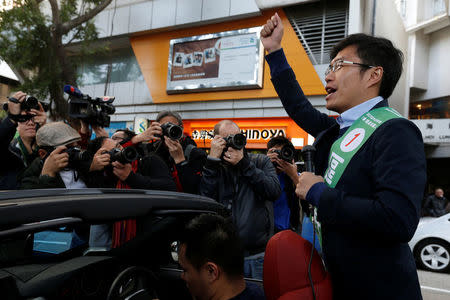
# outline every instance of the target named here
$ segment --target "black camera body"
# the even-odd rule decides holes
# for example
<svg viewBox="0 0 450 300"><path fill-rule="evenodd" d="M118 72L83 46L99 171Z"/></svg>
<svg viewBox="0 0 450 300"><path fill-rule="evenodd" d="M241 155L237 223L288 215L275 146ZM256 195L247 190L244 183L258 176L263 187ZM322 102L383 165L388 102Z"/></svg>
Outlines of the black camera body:
<svg viewBox="0 0 450 300"><path fill-rule="evenodd" d="M183 129L181 126L174 124L170 122L168 122L161 125L162 132L162 136L159 137L166 136L173 140L179 140L182 138L183 134Z"/></svg>
<svg viewBox="0 0 450 300"><path fill-rule="evenodd" d="M123 164L131 163L137 159L138 159L139 155L137 151L134 147L127 147L121 150L117 148L113 148L112 150L105 152L110 155L110 162L118 161L119 162Z"/></svg>
<svg viewBox="0 0 450 300"><path fill-rule="evenodd" d="M68 103L69 103L69 107L68 111L70 117L82 120L89 124L98 126L103 127L109 127L110 123L110 115L115 113L115 108L112 104L115 98L106 96L101 98L81 97L70 96Z"/></svg>
<svg viewBox="0 0 450 300"><path fill-rule="evenodd" d="M69 147L63 152L67 152L69 156L69 167L73 167L80 162L89 160L90 159L89 154L85 151L82 150L78 147Z"/></svg>
<svg viewBox="0 0 450 300"><path fill-rule="evenodd" d="M279 158L287 162L292 163L293 158L294 160L295 153L295 149L293 146L289 145L284 145L281 149L272 151L276 153L277 153Z"/></svg>
<svg viewBox="0 0 450 300"><path fill-rule="evenodd" d="M32 109L40 110L39 104L39 102L37 98L33 96L29 96L29 94L21 104L21 110L24 111L29 111Z"/></svg>
<svg viewBox="0 0 450 300"><path fill-rule="evenodd" d="M239 134L233 134L229 135L223 139L226 141L226 148L231 147L237 150L240 150L244 148L246 144L247 140L245 135L241 133L237 133Z"/></svg>

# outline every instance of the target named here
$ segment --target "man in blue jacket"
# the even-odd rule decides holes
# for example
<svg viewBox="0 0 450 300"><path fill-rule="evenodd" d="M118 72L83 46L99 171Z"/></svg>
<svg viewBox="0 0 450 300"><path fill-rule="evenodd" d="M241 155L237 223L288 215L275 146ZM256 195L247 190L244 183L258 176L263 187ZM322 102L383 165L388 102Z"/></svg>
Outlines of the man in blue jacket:
<svg viewBox="0 0 450 300"><path fill-rule="evenodd" d="M420 206L426 180L426 165L421 133L414 124L400 115L388 106L387 98L391 95L402 72L402 54L389 40L361 34L352 35L336 44L330 56L332 60L326 72L326 108L341 114L336 120L316 110L305 97L284 55L281 45L283 26L279 17L276 13L264 26L261 32L261 40L268 53L266 58L271 69L272 81L289 116L301 127L316 138L315 145L317 150L315 157L316 174L303 172L297 185L296 194L316 207L325 263L332 277L334 299L422 299L414 260L407 243L415 232L420 216Z"/></svg>

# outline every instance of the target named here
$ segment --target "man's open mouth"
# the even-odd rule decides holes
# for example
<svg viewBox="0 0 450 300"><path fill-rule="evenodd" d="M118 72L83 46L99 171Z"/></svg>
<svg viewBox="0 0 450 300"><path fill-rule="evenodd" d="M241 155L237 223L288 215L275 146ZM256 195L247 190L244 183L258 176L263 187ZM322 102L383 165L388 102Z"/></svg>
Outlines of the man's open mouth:
<svg viewBox="0 0 450 300"><path fill-rule="evenodd" d="M337 89L330 87L326 87L326 91L328 95L327 96L325 99L327 100L327 99L337 91Z"/></svg>

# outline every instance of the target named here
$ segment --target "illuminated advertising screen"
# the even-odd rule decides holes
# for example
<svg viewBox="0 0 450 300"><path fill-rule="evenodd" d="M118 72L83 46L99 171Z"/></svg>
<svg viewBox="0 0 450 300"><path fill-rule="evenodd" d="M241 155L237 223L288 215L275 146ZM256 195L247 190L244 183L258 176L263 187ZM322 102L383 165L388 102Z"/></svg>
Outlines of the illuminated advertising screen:
<svg viewBox="0 0 450 300"><path fill-rule="evenodd" d="M171 40L168 67L167 90L168 94L218 90L262 88L263 62L264 49L260 41L260 27L196 36Z"/></svg>

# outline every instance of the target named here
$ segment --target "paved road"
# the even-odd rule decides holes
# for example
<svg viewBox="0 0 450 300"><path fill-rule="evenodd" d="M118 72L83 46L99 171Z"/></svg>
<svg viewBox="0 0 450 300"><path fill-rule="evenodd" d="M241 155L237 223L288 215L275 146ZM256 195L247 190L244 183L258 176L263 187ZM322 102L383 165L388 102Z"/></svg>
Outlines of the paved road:
<svg viewBox="0 0 450 300"><path fill-rule="evenodd" d="M446 274L438 273L423 271L419 270L418 272L420 284L421 285L423 298L425 300L450 300L450 274Z"/></svg>

